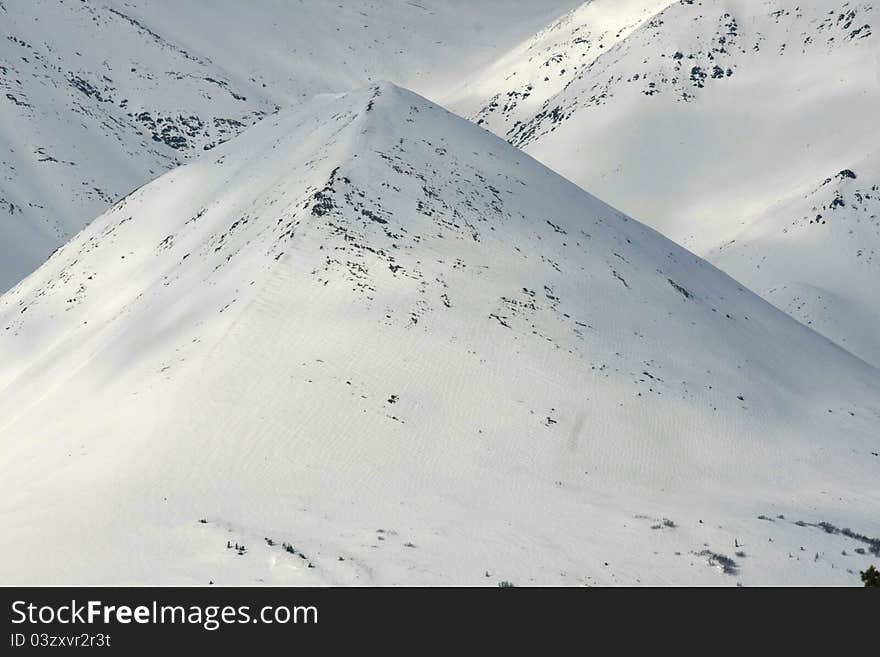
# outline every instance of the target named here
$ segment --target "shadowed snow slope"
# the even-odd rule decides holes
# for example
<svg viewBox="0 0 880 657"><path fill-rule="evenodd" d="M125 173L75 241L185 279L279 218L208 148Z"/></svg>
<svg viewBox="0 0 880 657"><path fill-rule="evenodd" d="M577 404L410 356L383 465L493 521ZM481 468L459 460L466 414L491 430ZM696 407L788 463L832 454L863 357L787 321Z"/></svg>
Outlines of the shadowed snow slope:
<svg viewBox="0 0 880 657"><path fill-rule="evenodd" d="M348 0L344 2L255 0L4 0L0 2L0 293L36 268L58 246L123 195L191 157L234 136L264 116L321 92L342 92L379 79L392 79L428 93L447 87L451 77L484 63L574 4L576 0L461 2L457 0Z"/></svg>
<svg viewBox="0 0 880 657"><path fill-rule="evenodd" d="M345 95L325 96L272 117L187 166L174 170L120 201L0 300L0 582L353 583L710 583L854 583L878 546L878 372L771 306L707 263L572 185L503 141L410 92L382 84Z"/></svg>

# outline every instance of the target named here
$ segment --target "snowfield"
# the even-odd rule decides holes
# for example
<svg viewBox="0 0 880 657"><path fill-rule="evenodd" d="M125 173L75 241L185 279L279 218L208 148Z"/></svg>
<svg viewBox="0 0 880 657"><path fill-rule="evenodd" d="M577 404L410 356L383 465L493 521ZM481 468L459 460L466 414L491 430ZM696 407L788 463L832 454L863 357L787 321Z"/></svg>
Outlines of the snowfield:
<svg viewBox="0 0 880 657"><path fill-rule="evenodd" d="M0 300L0 583L318 584L715 584L859 584L858 573L880 554L880 371L774 307L709 263L570 183L498 137L391 83L379 83L347 94L323 95L277 114L121 199Z"/></svg>

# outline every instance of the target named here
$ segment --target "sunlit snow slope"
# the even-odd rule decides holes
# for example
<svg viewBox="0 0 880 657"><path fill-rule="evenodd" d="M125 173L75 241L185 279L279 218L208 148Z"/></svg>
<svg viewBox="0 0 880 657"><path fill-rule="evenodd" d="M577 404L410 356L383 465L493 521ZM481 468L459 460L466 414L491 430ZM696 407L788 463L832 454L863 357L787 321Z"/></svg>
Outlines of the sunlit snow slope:
<svg viewBox="0 0 880 657"><path fill-rule="evenodd" d="M879 441L880 373L752 294L714 267L579 189L496 137L405 90L384 83L343 96L325 96L274 117L121 200L0 301L0 582L36 582L492 584L825 583L852 584L880 549Z"/></svg>
<svg viewBox="0 0 880 657"><path fill-rule="evenodd" d="M257 0L1 0L0 5L0 293L40 265L55 248L125 194L185 160L234 136L266 115L321 92L349 90L377 79L393 79L428 93L447 88L450 78L484 63L574 4L574 0L552 0L540 3L485 0L475 3L446 0L349 0L345 2Z"/></svg>

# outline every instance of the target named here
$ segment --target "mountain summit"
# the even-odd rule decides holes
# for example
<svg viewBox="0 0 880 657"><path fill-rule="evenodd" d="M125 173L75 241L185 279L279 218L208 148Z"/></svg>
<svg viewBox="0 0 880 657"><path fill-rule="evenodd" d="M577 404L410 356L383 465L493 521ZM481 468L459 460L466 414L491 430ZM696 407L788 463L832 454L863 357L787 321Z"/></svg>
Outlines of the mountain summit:
<svg viewBox="0 0 880 657"><path fill-rule="evenodd" d="M281 107L291 107L319 93L345 91L388 77L431 95L450 86L462 71L478 67L569 7L577 0L544 0L540 3L505 0L482 0L476 3L447 0L394 1L356 0L334 3L323 0L270 1L190 0L184 3L149 0L60 0L49 2L0 2L0 294L42 264L50 253L127 192L229 139Z"/></svg>
<svg viewBox="0 0 880 657"><path fill-rule="evenodd" d="M703 260L571 184L502 140L406 90L384 82L349 94L324 96L277 115L120 200L0 300L0 543L3 582L378 583L619 583L852 582L866 557L839 557L842 548L876 548L876 428L880 412L880 373L754 295Z"/></svg>

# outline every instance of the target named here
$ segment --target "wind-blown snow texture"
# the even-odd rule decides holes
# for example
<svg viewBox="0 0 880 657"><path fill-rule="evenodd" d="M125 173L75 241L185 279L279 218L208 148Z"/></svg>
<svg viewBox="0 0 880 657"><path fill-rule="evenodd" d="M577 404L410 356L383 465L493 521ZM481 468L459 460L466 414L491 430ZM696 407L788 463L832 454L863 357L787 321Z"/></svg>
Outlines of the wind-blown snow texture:
<svg viewBox="0 0 880 657"><path fill-rule="evenodd" d="M187 0L3 0L0 4L0 293L32 271L57 247L122 196L182 162L234 136L266 115L324 91L345 91L377 79L391 79L430 94L447 87L451 76L484 63L575 2L571 0L540 2L485 0L475 3L446 0L348 0L336 4L322 0Z"/></svg>
<svg viewBox="0 0 880 657"><path fill-rule="evenodd" d="M872 165L880 138L880 4L873 1L721 0L596 0L583 4L470 78L447 103L518 146L581 186L719 264L727 272L863 358L880 366L880 296L872 292L879 271L866 255L880 248L871 188L880 182ZM801 198L828 178L848 170L855 172L865 200L834 208L834 225L820 223L797 237L780 229L823 213L824 197L785 208L780 200ZM717 250L735 238L737 247L716 258Z"/></svg>
<svg viewBox="0 0 880 657"><path fill-rule="evenodd" d="M757 297L711 265L579 189L491 134L394 85L382 84L344 95L325 96L275 116L121 200L0 301L0 582L496 584L824 583L853 584L880 548L877 480L880 373Z"/></svg>

